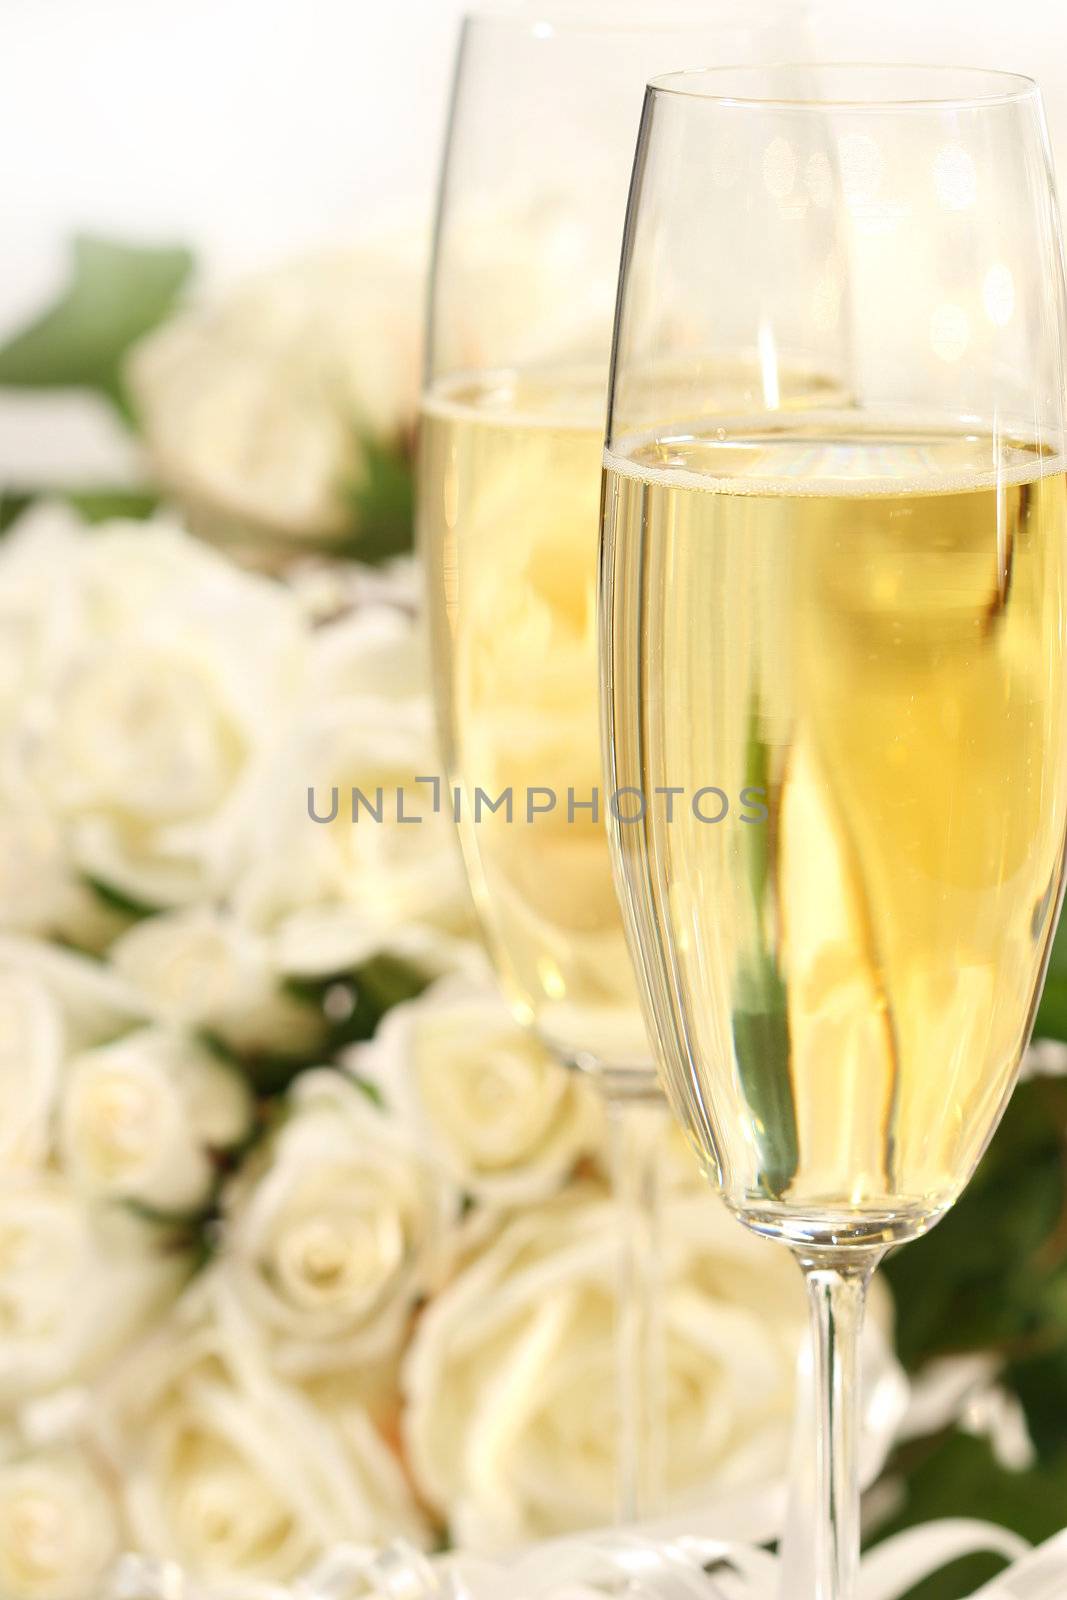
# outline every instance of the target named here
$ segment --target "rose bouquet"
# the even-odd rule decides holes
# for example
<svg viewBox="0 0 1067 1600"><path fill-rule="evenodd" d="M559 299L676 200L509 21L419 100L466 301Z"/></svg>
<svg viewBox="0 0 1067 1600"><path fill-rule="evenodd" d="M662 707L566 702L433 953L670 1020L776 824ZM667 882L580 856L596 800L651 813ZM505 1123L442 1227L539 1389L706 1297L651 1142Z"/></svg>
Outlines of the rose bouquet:
<svg viewBox="0 0 1067 1600"><path fill-rule="evenodd" d="M179 1559L206 1580L292 1577L336 1542L452 1537L484 1549L609 1520L612 1476L612 1330L616 1220L604 1180L598 1098L509 1017L476 950L449 818L426 813L420 826L311 820L308 789L401 787L436 765L409 576L397 570L370 600L324 611L326 568L299 566L283 579L245 571L167 518L87 526L62 506L45 502L16 521L0 550L7 688L0 737L0 1038L5 1064L0 1080L0 1569L5 1597L87 1597L122 1548ZM788 1263L738 1230L703 1192L682 1147L669 1144L664 1304L669 1338L670 1490L674 1504L701 1503L783 1477L803 1304Z"/></svg>
<svg viewBox="0 0 1067 1600"><path fill-rule="evenodd" d="M438 770L410 544L408 449L412 428L416 268L357 252L281 270L218 305L170 316L187 260L96 245L82 247L70 296L0 353L0 382L89 384L134 415L146 448L139 479L18 487L0 509L0 1080L0 1592L6 1600L92 1600L118 1554L130 1550L179 1561L205 1583L289 1580L341 1541L502 1548L611 1519L615 1395L611 1357L619 1220L607 1188L601 1103L510 1018L478 949L450 821L416 778ZM707 1191L681 1141L665 1136L662 1284L667 1461L663 1508L735 1536L770 1539L780 1528L804 1310L792 1263L736 1226ZM919 1448L904 1445L871 1502L885 1526L927 1512L908 1492L945 1452L980 1450L996 1481L1032 1485L1032 1445L1013 1387L995 1388L1012 1360L984 1342L982 1360L920 1387ZM919 1246L896 1272L902 1343L913 1366L951 1352L959 1236L928 1279ZM898 1426L901 1396L887 1295L872 1328L871 1477ZM995 1146L1022 1204L1017 1155L1040 1144L1032 1101ZM377 821L328 804L356 789L404 796ZM957 1216L994 1201L981 1176ZM85 314L96 342L70 336Z"/></svg>

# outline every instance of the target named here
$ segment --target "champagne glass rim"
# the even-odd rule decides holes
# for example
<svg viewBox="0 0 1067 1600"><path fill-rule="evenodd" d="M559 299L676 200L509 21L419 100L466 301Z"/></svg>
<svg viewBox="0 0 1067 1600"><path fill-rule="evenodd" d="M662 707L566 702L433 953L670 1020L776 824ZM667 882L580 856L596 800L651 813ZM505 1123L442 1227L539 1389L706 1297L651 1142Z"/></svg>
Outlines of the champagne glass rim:
<svg viewBox="0 0 1067 1600"><path fill-rule="evenodd" d="M689 68L657 75L648 81L650 93L702 99L724 107L770 110L953 111L1016 103L1040 97L1039 84L1030 76L998 69L905 63L795 61L761 65L743 64ZM790 92L787 79L796 74L796 92Z"/></svg>
<svg viewBox="0 0 1067 1600"><path fill-rule="evenodd" d="M584 8L566 4L564 0L542 0L541 4L511 3L507 0L488 0L468 7L463 17L464 28L488 26L525 32L539 38L599 33L617 35L712 33L741 29L754 36L768 34L781 20L787 9L785 4L771 5L764 20L754 20L741 1L717 11L712 21L708 20L706 0L669 0L656 14L649 14L647 7L634 5L629 15L603 0L589 0Z"/></svg>

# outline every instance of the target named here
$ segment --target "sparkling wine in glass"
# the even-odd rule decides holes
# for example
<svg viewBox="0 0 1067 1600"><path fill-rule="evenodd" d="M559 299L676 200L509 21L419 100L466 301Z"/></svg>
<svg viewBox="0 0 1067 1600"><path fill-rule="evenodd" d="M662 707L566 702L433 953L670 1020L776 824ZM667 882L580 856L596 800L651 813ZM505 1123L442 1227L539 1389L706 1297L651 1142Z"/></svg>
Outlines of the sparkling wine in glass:
<svg viewBox="0 0 1067 1600"><path fill-rule="evenodd" d="M612 322L628 182L644 84L650 72L700 59L752 59L797 26L797 8L768 8L756 26L745 13L698 4L591 3L478 13L464 25L441 181L418 464L419 532L426 570L438 712L449 782L459 792L459 830L469 877L490 954L514 1010L563 1059L588 1071L606 1095L613 1131L615 1185L621 1210L619 1514L629 1517L654 1499L658 1358L655 1352L655 1170L661 1103L612 877L607 842L599 728L596 599L601 464Z"/></svg>
<svg viewBox="0 0 1067 1600"><path fill-rule="evenodd" d="M1057 214L1040 93L1030 80L980 71L832 66L668 74L649 87L635 165L619 294L605 470L602 561L603 673L608 786L629 795L625 821L609 811L609 828L630 940L669 1096L707 1173L743 1224L792 1247L808 1279L819 1389L818 1490L806 1572L784 1577L790 1599L851 1600L857 1559L856 1350L866 1286L884 1250L933 1226L965 1187L1010 1095L1033 1020L1062 894L1067 798L1067 482L1064 455L1064 286ZM699 373L727 358L751 361L759 376L747 405L699 404ZM801 405L788 403L795 372L809 373Z"/></svg>

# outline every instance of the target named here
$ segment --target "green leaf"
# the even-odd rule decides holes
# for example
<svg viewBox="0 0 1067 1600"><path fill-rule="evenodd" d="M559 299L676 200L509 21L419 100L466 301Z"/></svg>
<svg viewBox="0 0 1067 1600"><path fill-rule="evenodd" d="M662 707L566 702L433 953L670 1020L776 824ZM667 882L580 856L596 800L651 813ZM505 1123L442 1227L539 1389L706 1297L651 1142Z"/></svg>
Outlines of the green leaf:
<svg viewBox="0 0 1067 1600"><path fill-rule="evenodd" d="M780 1198L795 1176L798 1163L798 1140L790 1074L790 1047L786 987L772 958L765 927L766 901L772 873L778 803L771 791L771 751L761 735L762 718L758 696L751 695L746 745L745 786L762 790L769 802L766 823L742 825L741 833L756 932L754 946L740 972L734 997L733 1036L739 1076L753 1119L761 1157L760 1183L771 1194Z"/></svg>
<svg viewBox="0 0 1067 1600"><path fill-rule="evenodd" d="M136 246L82 234L73 240L71 272L67 287L54 306L0 349L0 385L31 387L87 387L101 392L127 416L129 412L121 376L122 362L130 346L169 315L193 268L193 256L186 248Z"/></svg>
<svg viewBox="0 0 1067 1600"><path fill-rule="evenodd" d="M32 493L14 492L7 490L0 490L0 535L5 534L34 501L35 497Z"/></svg>
<svg viewBox="0 0 1067 1600"><path fill-rule="evenodd" d="M290 980L285 987L292 996L330 1014L325 1003L328 995L336 998L338 991L347 991L348 1011L332 1024L323 1053L329 1056L349 1044L366 1041L372 1037L384 1015L396 1005L415 998L425 990L431 980L426 974L392 954L380 954L353 972L346 972L312 980Z"/></svg>
<svg viewBox="0 0 1067 1600"><path fill-rule="evenodd" d="M111 910L134 919L142 919L157 914L162 908L134 898L122 890L90 874L83 874L83 880L105 907Z"/></svg>
<svg viewBox="0 0 1067 1600"><path fill-rule="evenodd" d="M1067 918L1061 916L1053 940L1048 969L1049 975L1067 983Z"/></svg>
<svg viewBox="0 0 1067 1600"><path fill-rule="evenodd" d="M354 1084L377 1109L386 1110L386 1102L383 1094L379 1086L359 1073L350 1072L346 1074L347 1079Z"/></svg>
<svg viewBox="0 0 1067 1600"><path fill-rule="evenodd" d="M396 956L385 954L376 957L359 969L357 980L366 1001L379 1010L379 1018L396 1005L416 998L426 989L431 980L428 975Z"/></svg>
<svg viewBox="0 0 1067 1600"><path fill-rule="evenodd" d="M357 482L347 487L346 498L352 510L353 534L345 552L368 564L379 564L412 550L414 541L414 498L413 471L410 457L400 444L386 445L367 437L360 440L362 471Z"/></svg>
<svg viewBox="0 0 1067 1600"><path fill-rule="evenodd" d="M889 1258L884 1269L898 1305L897 1346L903 1362L913 1369L934 1356L994 1348L1008 1360L1023 1359L1067 1337L1067 1321L1061 1320L1061 1305L1067 1285L1067 1249L1058 1243L1067 1192L1064 1162L1064 1131L1067 1127L1067 1081L1038 1079L1020 1085L976 1174L955 1207L926 1237L916 1240ZM1063 1438L1067 1445L1067 1412L1062 1418Z"/></svg>
<svg viewBox="0 0 1067 1600"><path fill-rule="evenodd" d="M773 964L762 956L741 970L734 998L733 1034L738 1073L750 1111L760 1151L762 1184L771 1195L781 1197L796 1174L798 1159L798 1138L789 1069L790 1048L786 988Z"/></svg>
<svg viewBox="0 0 1067 1600"><path fill-rule="evenodd" d="M159 1207L138 1199L129 1199L121 1202L122 1209L139 1220L153 1226L169 1230L180 1239L195 1234L213 1207L214 1199L208 1196L200 1207L190 1210L173 1210Z"/></svg>
<svg viewBox="0 0 1067 1600"><path fill-rule="evenodd" d="M260 1095L272 1096L282 1094L303 1071L329 1063L345 1047L371 1039L384 1015L396 1005L419 996L432 979L394 956L381 954L358 969L311 980L290 979L283 985L288 995L326 1019L323 1033L313 1051L288 1054L259 1051L240 1056L218 1038L209 1037L210 1046L239 1064ZM348 999L345 1007L335 1006L338 999ZM373 1086L361 1085L373 1097Z"/></svg>
<svg viewBox="0 0 1067 1600"><path fill-rule="evenodd" d="M776 803L768 808L768 820L762 824L743 824L742 847L746 856L750 889L754 911L762 933L766 898L770 877L778 808ZM771 796L771 771L770 748L760 734L761 714L758 696L753 692L750 702L746 745L745 788L761 790L768 800Z"/></svg>
<svg viewBox="0 0 1067 1600"><path fill-rule="evenodd" d="M1014 1392L1023 1405L1031 1438L1043 1463L1048 1463L1067 1449L1067 1340L1063 1336L1062 1307L1056 1329L1060 1336L1054 1347L1014 1361L1005 1370L1003 1377L1006 1386Z"/></svg>
<svg viewBox="0 0 1067 1600"><path fill-rule="evenodd" d="M1034 1027L1034 1037L1067 1041L1067 918L1061 917L1053 941L1046 980Z"/></svg>
<svg viewBox="0 0 1067 1600"><path fill-rule="evenodd" d="M161 503L160 495L152 490L98 488L100 489L72 489L61 491L58 496L72 507L90 526L113 519L144 520L154 515Z"/></svg>
<svg viewBox="0 0 1067 1600"><path fill-rule="evenodd" d="M1046 982L1035 1023L1034 1038L1067 1041L1067 981L1050 975Z"/></svg>
<svg viewBox="0 0 1067 1600"><path fill-rule="evenodd" d="M159 507L160 498L154 491L122 488L77 489L48 487L26 492L0 491L0 535L6 532L19 517L36 501L42 499L58 500L69 505L90 525L116 518L142 520L152 516Z"/></svg>

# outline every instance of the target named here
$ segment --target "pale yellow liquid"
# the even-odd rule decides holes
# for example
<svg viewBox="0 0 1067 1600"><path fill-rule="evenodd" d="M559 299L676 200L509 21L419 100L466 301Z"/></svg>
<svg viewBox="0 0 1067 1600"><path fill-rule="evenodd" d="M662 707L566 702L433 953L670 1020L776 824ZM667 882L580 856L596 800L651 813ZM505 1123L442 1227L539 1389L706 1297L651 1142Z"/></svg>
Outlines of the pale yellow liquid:
<svg viewBox="0 0 1067 1600"><path fill-rule="evenodd" d="M420 541L427 561L436 690L449 777L462 789L461 839L472 887L490 949L516 1010L563 1054L621 1068L646 1067L649 1053L613 883L603 817L581 807L602 784L598 697L596 579L604 400L602 384L575 373L567 377L458 384L425 402L420 427L419 498ZM510 787L514 796L513 821L482 806L480 821L474 821L475 790L494 798ZM556 808L526 821L527 790L554 790ZM577 803L568 821L568 789Z"/></svg>
<svg viewBox="0 0 1067 1600"><path fill-rule="evenodd" d="M564 1056L619 1070L651 1071L650 1054L612 876L606 833L600 738L596 603L605 377L600 371L550 370L451 380L426 396L419 425L419 536L427 567L436 695L449 779L462 790L460 834L474 896L490 950L515 1010ZM749 408L761 382L758 361L742 360L661 374L647 399L658 408L711 404ZM777 380L785 406L834 392L821 378L785 371ZM474 821L476 790L495 798L510 786L514 796L514 821L485 807ZM555 810L525 821L527 790L546 788L556 795ZM583 807L599 789L599 815Z"/></svg>
<svg viewBox="0 0 1067 1600"><path fill-rule="evenodd" d="M857 413L754 425L740 442L678 431L606 459L606 583L614 785L766 788L767 822L703 824L678 803L672 824L651 804L645 824L617 828L627 912L670 1094L701 1157L735 1208L756 1226L798 1239L901 1238L935 1220L967 1181L1007 1099L1026 1043L1059 901L1066 811L1064 649L1067 500L1063 465L1036 448L967 435L874 426Z"/></svg>

